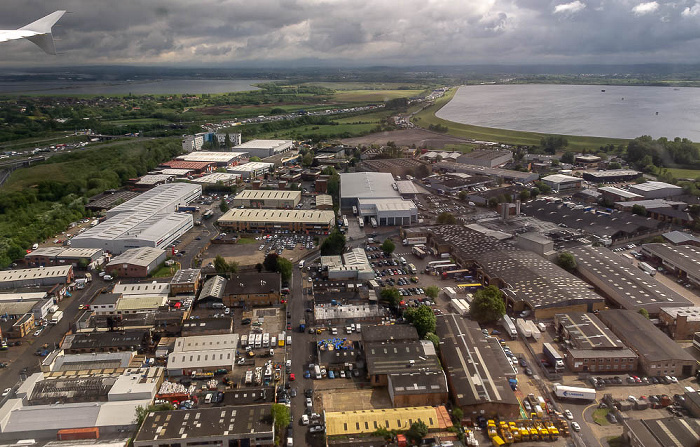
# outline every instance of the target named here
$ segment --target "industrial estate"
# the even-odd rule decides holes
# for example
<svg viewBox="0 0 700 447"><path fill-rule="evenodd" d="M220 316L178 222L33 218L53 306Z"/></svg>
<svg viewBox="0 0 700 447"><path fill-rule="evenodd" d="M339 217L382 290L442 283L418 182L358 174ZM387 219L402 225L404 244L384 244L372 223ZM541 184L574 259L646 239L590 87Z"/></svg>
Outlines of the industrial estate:
<svg viewBox="0 0 700 447"><path fill-rule="evenodd" d="M209 124L200 133L183 136L181 152L119 188L103 191L85 203L92 216L71 222L60 234L36 236L37 243L0 275L1 380L0 435L3 445L217 446L544 445L677 447L698 445L700 437L700 239L691 231L700 203L687 190L637 170L621 158L576 154L572 157L526 153L524 148L488 141L470 141L474 149L457 151L411 144L366 145L332 141L312 142L287 139L245 139L239 134ZM446 90L431 92L433 100Z"/></svg>

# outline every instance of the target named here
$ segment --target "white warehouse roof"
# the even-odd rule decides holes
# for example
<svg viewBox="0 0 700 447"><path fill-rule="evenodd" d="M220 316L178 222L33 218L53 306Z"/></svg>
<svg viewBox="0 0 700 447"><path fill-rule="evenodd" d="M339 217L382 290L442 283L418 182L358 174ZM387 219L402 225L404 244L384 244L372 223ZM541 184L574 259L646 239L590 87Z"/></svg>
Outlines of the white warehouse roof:
<svg viewBox="0 0 700 447"><path fill-rule="evenodd" d="M392 174L379 172L361 172L357 173L340 173L340 194L342 199L354 199L365 198L370 199L393 198L400 198L399 192L394 188L395 184Z"/></svg>

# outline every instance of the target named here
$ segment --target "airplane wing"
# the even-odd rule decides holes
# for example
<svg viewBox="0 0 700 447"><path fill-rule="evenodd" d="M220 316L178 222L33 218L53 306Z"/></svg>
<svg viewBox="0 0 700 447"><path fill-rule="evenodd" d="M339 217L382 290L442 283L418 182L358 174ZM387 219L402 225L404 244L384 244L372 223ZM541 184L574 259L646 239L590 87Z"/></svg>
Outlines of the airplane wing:
<svg viewBox="0 0 700 447"><path fill-rule="evenodd" d="M0 30L0 42L5 42L11 40L15 40L24 38L34 43L47 53L55 55L56 53L52 32L52 26L67 12L64 10L58 10L36 21L16 30Z"/></svg>

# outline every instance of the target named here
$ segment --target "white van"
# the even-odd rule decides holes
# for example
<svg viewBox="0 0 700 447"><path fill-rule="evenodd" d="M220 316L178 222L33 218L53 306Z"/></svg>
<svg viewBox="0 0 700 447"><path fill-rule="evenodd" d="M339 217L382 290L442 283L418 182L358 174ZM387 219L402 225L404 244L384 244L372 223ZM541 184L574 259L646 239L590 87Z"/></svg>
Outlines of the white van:
<svg viewBox="0 0 700 447"><path fill-rule="evenodd" d="M287 438L286 447L293 447L293 439L292 437L289 437Z"/></svg>
<svg viewBox="0 0 700 447"><path fill-rule="evenodd" d="M299 269L303 269L305 262L305 260L300 260L298 266L299 264Z"/></svg>
<svg viewBox="0 0 700 447"><path fill-rule="evenodd" d="M288 335L286 338L286 343L287 345L291 345L292 343L292 337Z"/></svg>
<svg viewBox="0 0 700 447"><path fill-rule="evenodd" d="M37 250L39 247L38 243L34 243L32 246L32 250Z"/></svg>

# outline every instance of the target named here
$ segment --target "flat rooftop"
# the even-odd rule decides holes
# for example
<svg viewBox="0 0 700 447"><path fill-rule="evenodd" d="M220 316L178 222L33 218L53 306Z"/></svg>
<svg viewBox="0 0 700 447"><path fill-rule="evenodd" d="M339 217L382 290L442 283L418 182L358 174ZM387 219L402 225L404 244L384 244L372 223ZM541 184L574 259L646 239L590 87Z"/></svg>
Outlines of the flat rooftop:
<svg viewBox="0 0 700 447"><path fill-rule="evenodd" d="M233 172L251 172L259 170L269 169L274 166L274 163L258 162L248 162L231 167L227 168L228 171Z"/></svg>
<svg viewBox="0 0 700 447"><path fill-rule="evenodd" d="M454 172L463 172L471 174L480 174L491 177L501 177L501 178L518 180L523 182L527 182L538 179L539 175L535 173L524 172L497 168L492 168L481 166L452 162L443 162L445 161L433 164L434 169L441 169Z"/></svg>
<svg viewBox="0 0 700 447"><path fill-rule="evenodd" d="M255 294L279 293L280 289L280 275L277 273L255 273L257 274L238 275L229 279L226 284L224 291L224 295Z"/></svg>
<svg viewBox="0 0 700 447"><path fill-rule="evenodd" d="M569 208L562 204L553 202L548 203L543 199L534 200L521 205L521 211L529 216L549 222L565 225L567 227L581 230L593 235L608 237L635 235L639 233L653 231L668 225L653 219L631 214L627 212L615 211L608 215L589 212L584 209L575 209Z"/></svg>
<svg viewBox="0 0 700 447"><path fill-rule="evenodd" d="M363 343L385 342L414 341L419 340L418 333L414 326L406 324L401 324L399 325L367 325L363 326L361 335Z"/></svg>
<svg viewBox="0 0 700 447"><path fill-rule="evenodd" d="M598 316L609 328L617 334L623 334L626 342L640 357L644 357L648 362L677 361L687 361L695 363L695 359L664 333L660 330L649 320L636 311L620 309L613 309L599 312Z"/></svg>
<svg viewBox="0 0 700 447"><path fill-rule="evenodd" d="M648 192L661 190L666 189L678 190L679 191L683 189L682 187L675 185L663 182L653 181L648 181L643 183L632 185L630 185L630 189L635 191Z"/></svg>
<svg viewBox="0 0 700 447"><path fill-rule="evenodd" d="M201 269L182 269L177 271L169 283L174 284L189 284L198 281L201 275Z"/></svg>
<svg viewBox="0 0 700 447"><path fill-rule="evenodd" d="M542 178L541 180L550 182L555 183L562 183L581 182L582 180L581 178L562 174L554 174Z"/></svg>
<svg viewBox="0 0 700 447"><path fill-rule="evenodd" d="M215 407L190 410L178 410L162 412L149 412L143 424L134 439L135 443L143 442L174 443L180 444L190 439L205 439L210 437L233 436L237 435L255 438L257 434L268 434L272 437L273 427L269 419L270 411L270 404L260 405Z"/></svg>
<svg viewBox="0 0 700 447"><path fill-rule="evenodd" d="M604 192L616 195L623 197L627 199L633 199L642 198L643 196L626 190L615 187L601 187L597 190Z"/></svg>
<svg viewBox="0 0 700 447"><path fill-rule="evenodd" d="M555 320L559 326L563 327L568 334L570 341L575 345L577 349L599 349L603 350L616 349L623 349L625 346L619 338L592 313L578 312L570 312L563 314L556 314Z"/></svg>
<svg viewBox="0 0 700 447"><path fill-rule="evenodd" d="M626 259L606 248L586 246L572 249L570 251L576 259L579 271L583 273L586 278L592 279L596 286L604 285L601 289L619 306L626 309L638 310L643 307L652 314L658 313L659 308L669 306L675 307L692 305L691 301L672 290L632 264Z"/></svg>
<svg viewBox="0 0 700 447"><path fill-rule="evenodd" d="M178 156L177 159L179 160L195 162L205 162L228 163L233 162L247 154L244 152L225 152L219 151L215 152L211 151L195 151L184 155Z"/></svg>
<svg viewBox="0 0 700 447"><path fill-rule="evenodd" d="M636 176L642 174L638 171L623 169L619 169L617 170L593 171L587 171L586 174L587 175L600 179L620 177L621 176Z"/></svg>
<svg viewBox="0 0 700 447"><path fill-rule="evenodd" d="M203 184L215 184L220 181L225 182L233 182L240 178L240 174L228 173L222 173L217 172L209 174L196 178L189 180L194 183Z"/></svg>
<svg viewBox="0 0 700 447"><path fill-rule="evenodd" d="M355 434L371 434L381 427L390 430L402 430L411 425L411 421L421 421L431 430L443 430L451 426L449 415L444 407L411 407L353 411L329 412L325 413L326 423L326 436L341 436Z"/></svg>
<svg viewBox="0 0 700 447"><path fill-rule="evenodd" d="M341 188L340 195L342 199L365 199L400 198L399 192L394 189L394 179L392 173L382 172L359 172L357 173L341 173L340 178Z"/></svg>
<svg viewBox="0 0 700 447"><path fill-rule="evenodd" d="M425 340L420 341L408 341L388 343L381 343L377 342L364 344L364 348L367 365L367 369L370 376L375 375L382 375L403 372L408 372L412 370L419 371L440 371L441 369L439 361L432 342Z"/></svg>
<svg viewBox="0 0 700 447"><path fill-rule="evenodd" d="M281 147L290 146L293 144L293 140L269 140L259 139L257 140L253 140L246 142L234 147L238 151L244 152L248 149L277 149Z"/></svg>
<svg viewBox="0 0 700 447"><path fill-rule="evenodd" d="M460 154L461 159L466 160L492 160L497 159L504 156L512 156L512 152L507 150L475 150L465 154Z"/></svg>
<svg viewBox="0 0 700 447"><path fill-rule="evenodd" d="M669 315L671 318L676 319L679 317L687 317L687 321L692 322L696 322L700 321L700 307L696 306L688 306L686 307L669 307L662 309L662 313Z"/></svg>

